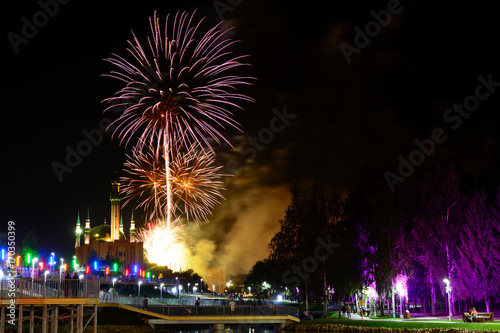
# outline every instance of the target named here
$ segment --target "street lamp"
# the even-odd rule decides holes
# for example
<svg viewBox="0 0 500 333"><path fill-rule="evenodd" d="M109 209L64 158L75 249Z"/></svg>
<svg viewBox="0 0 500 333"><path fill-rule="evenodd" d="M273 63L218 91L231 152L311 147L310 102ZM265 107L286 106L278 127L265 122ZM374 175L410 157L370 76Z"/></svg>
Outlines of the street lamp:
<svg viewBox="0 0 500 333"><path fill-rule="evenodd" d="M138 299L140 299L140 287L142 283L142 282L140 279L138 282Z"/></svg>
<svg viewBox="0 0 500 333"><path fill-rule="evenodd" d="M33 281L35 273L34 268L35 264L38 260L39 259L35 257L35 258L32 259L32 283L33 285Z"/></svg>
<svg viewBox="0 0 500 333"><path fill-rule="evenodd" d="M201 277L200 282L200 292L204 291L203 290L203 280Z"/></svg>
<svg viewBox="0 0 500 333"><path fill-rule="evenodd" d="M162 301L162 292L164 284L165 283L161 283L160 286L160 298Z"/></svg>
<svg viewBox="0 0 500 333"><path fill-rule="evenodd" d="M182 285L179 285L178 288L178 297L180 300L180 293L182 289Z"/></svg>
<svg viewBox="0 0 500 333"><path fill-rule="evenodd" d="M197 289L197 288L195 285L193 288L193 294L195 294Z"/></svg>
<svg viewBox="0 0 500 333"><path fill-rule="evenodd" d="M451 321L452 312L451 309L451 290L450 283L449 279L446 278L442 281L446 283L446 292L448 295L448 309L449 311L448 320Z"/></svg>
<svg viewBox="0 0 500 333"><path fill-rule="evenodd" d="M62 271L64 267L61 263L59 271L60 279L61 281L62 277Z"/></svg>
<svg viewBox="0 0 500 333"><path fill-rule="evenodd" d="M117 282L117 278L113 278L112 282L113 284L113 288L115 285L116 280Z"/></svg>
<svg viewBox="0 0 500 333"><path fill-rule="evenodd" d="M49 271L47 269L44 273L44 296L45 298L46 283L46 279L48 273L49 275Z"/></svg>
<svg viewBox="0 0 500 333"><path fill-rule="evenodd" d="M189 282L187 285L188 286L188 290L187 292L189 295L189 290L190 284Z"/></svg>
<svg viewBox="0 0 500 333"><path fill-rule="evenodd" d="M214 298L215 286L216 285L212 285L212 288L213 296Z"/></svg>

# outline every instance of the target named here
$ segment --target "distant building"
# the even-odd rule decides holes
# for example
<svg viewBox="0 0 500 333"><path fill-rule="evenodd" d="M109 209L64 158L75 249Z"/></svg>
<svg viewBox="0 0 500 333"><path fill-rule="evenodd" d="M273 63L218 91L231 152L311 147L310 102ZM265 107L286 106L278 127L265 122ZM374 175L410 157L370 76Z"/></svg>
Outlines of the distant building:
<svg viewBox="0 0 500 333"><path fill-rule="evenodd" d="M118 180L112 180L112 190L110 195L111 209L111 224L107 224L104 218L104 224L91 228L90 213L87 208L87 217L85 221L85 227L82 234L79 215L78 213L75 234L75 250L78 263L85 265L93 265L90 261L93 256L97 259L109 262L119 262L122 268L130 268L134 265L142 266L144 257L143 252L143 243L137 241L135 234L135 223L133 213L131 217L129 235L128 240L124 233L123 226L123 220L120 215L120 197L119 188L120 184ZM81 245L82 236L85 244Z"/></svg>
<svg viewBox="0 0 500 333"><path fill-rule="evenodd" d="M226 272L224 269L208 268L207 271L204 282L207 284L208 290L212 291L213 292L215 288L215 293L223 293L226 288Z"/></svg>

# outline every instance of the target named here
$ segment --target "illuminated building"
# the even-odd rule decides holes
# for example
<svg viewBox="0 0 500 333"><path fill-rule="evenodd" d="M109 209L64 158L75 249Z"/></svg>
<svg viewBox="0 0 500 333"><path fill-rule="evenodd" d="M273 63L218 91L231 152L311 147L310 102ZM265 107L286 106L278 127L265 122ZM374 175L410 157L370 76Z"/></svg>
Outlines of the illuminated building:
<svg viewBox="0 0 500 333"><path fill-rule="evenodd" d="M104 224L91 228L90 215L89 209L87 209L87 217L85 221L85 227L83 231L83 236L80 226L80 216L78 214L75 232L75 249L77 261L80 264L94 266L93 260L105 261L109 263L119 262L122 269L133 267L135 265L142 266L144 257L143 252L143 242L137 242L134 217L133 211L131 217L129 235L128 239L123 231L123 220L120 214L120 195L119 190L120 184L118 180L112 180L112 190L110 195L111 209L111 224L107 224L104 218ZM84 240L84 245L80 244L82 236Z"/></svg>
<svg viewBox="0 0 500 333"><path fill-rule="evenodd" d="M226 288L226 272L224 269L212 268L208 268L207 271L204 282L205 283L207 284L208 290L212 291L214 285L215 287L215 293L223 293Z"/></svg>

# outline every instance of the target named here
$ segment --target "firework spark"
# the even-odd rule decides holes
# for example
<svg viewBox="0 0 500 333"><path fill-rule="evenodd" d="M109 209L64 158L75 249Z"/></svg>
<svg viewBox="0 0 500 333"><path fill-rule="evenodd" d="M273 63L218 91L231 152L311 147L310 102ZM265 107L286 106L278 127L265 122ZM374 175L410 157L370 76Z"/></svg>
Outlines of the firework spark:
<svg viewBox="0 0 500 333"><path fill-rule="evenodd" d="M235 92L237 86L250 84L252 78L235 76L229 73L234 69L248 64L241 62L246 56L235 56L231 50L232 45L236 42L228 37L229 30L221 30L221 23L202 35L199 28L203 21L193 23L193 14L177 13L172 21L168 15L163 29L156 12L150 22L152 37L147 40L146 48L134 34L133 41L128 41L130 47L126 50L133 56L130 61L115 54L106 60L119 69L106 75L124 82L125 86L112 97L104 100L109 104L105 111L110 109L120 113L119 117L113 124L120 139L128 143L133 136L139 135L138 145L156 144L158 153L166 138L168 145L181 144L188 147L194 141L209 147L208 136L219 143L223 141L228 142L219 129L225 129L226 125L239 129L239 124L234 120L228 108L242 109L236 102L243 101L253 101L249 96Z"/></svg>
<svg viewBox="0 0 500 333"><path fill-rule="evenodd" d="M161 221L151 222L147 224L147 228L143 228L138 235L138 240L143 242L145 257L151 263L155 263L160 266L167 266L173 269L179 268L186 263L189 252L185 244L183 237L183 226L178 219L169 224L167 224Z"/></svg>
<svg viewBox="0 0 500 333"><path fill-rule="evenodd" d="M223 182L221 178L228 175L219 173L223 166L214 166L215 156L212 151L207 151L196 145L192 145L187 152L175 154L175 159L170 163L173 199L173 211L181 214L185 214L188 221L191 219L196 223L203 221L207 222L213 208L223 197L221 193ZM146 153L136 149L124 165L129 176L121 178L125 195L125 205L137 198L142 201L137 205L151 211L151 219L162 218L161 213L165 211L166 191L164 162L162 158L157 158L151 150Z"/></svg>
<svg viewBox="0 0 500 333"><path fill-rule="evenodd" d="M104 100L108 105L105 111L112 110L120 115L110 126L115 126L114 132L126 146L133 138L137 139L132 159L125 165L131 175L127 194L130 198L150 194L141 204L147 208L153 204L155 225L144 230L143 239L145 243L153 242L165 251L170 251L177 244L173 233L179 220L171 215L179 210L196 220L206 220L211 210L220 198L220 176L216 176L219 169L211 166L214 157L210 139L218 143L229 142L220 131L230 127L240 130L239 124L233 119L231 109L242 109L238 102L254 100L246 95L236 92L238 87L249 84L253 78L234 75L232 71L248 64L243 62L244 56L237 56L231 51L236 41L229 38L230 29L222 30L221 23L202 34L200 27L204 20L194 21L194 14L178 13L172 18L168 15L163 26L155 11L150 21L152 36L147 38L147 42L141 42L133 33L133 40L129 41L128 58L114 54L105 60L118 68L106 75L123 82L125 86L113 96ZM193 145L208 148L212 153L208 153L204 149L192 150Z"/></svg>

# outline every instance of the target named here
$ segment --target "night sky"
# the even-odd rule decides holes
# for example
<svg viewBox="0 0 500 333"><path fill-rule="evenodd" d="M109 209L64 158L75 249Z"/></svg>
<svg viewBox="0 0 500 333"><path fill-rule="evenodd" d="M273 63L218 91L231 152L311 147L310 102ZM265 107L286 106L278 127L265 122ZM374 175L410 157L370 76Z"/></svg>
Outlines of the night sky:
<svg viewBox="0 0 500 333"><path fill-rule="evenodd" d="M85 137L83 131L93 131L105 118L114 119L114 114L103 114L103 101L121 86L116 80L100 76L113 69L104 59L115 53L123 56L132 30L142 39L149 35L149 18L155 10L163 17L178 10L197 10L197 18L206 17L205 27L211 27L225 18L228 26L237 26L233 38L241 40L233 51L249 55L252 66L244 73L258 78L244 92L256 99L255 103L242 103L245 110L234 114L246 133L226 132L235 151L226 146L215 148L224 171L236 173L227 183L226 200L216 208L211 222L192 229L191 244L206 251L202 260L223 263L231 274L245 273L256 260L266 257L265 247L274 233L289 201L288 189L292 184L306 188L315 181L344 192L356 183L360 170L365 166L394 171L399 164L398 156L408 157L416 147L414 141L429 138L434 128L442 128L449 139L438 146L457 156L467 172L477 174L485 142L498 137L500 91L493 92L455 129L442 118L446 110L474 95L481 76L500 83L497 12L488 4L427 4L420 1L408 1L316 2L264 1L220 1L216 2L166 1L142 1L130 6L118 1L71 1L60 6L27 42L19 45L17 54L9 39L9 32L22 36L23 16L30 22L42 6L35 1L8 2L2 20L3 41L2 138L2 194L0 217L4 227L9 220L16 221L18 241L31 229L38 235L41 248L70 255L74 244L74 229L78 210L84 220L86 207L90 205L92 225L101 224L106 216L109 222L110 181L116 171L123 176L122 165L129 147L122 147L109 133L60 181L51 166L55 161L65 164L67 146L75 149ZM357 30L365 31L366 24L374 21L374 13L394 8L388 23L375 32L368 43L346 58L341 45L356 46ZM264 144L252 144L252 137L263 137L273 118L285 110L288 115L286 126ZM123 209L126 230L132 207ZM136 220L139 225L144 222L144 214L137 212Z"/></svg>

